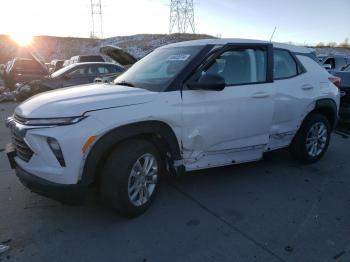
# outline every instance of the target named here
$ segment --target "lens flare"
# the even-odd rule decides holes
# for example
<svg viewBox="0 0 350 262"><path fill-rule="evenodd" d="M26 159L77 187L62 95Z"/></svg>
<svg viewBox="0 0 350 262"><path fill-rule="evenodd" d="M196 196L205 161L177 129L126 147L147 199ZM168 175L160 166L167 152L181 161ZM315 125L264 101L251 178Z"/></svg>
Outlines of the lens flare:
<svg viewBox="0 0 350 262"><path fill-rule="evenodd" d="M33 36L25 33L19 33L17 34L11 34L11 39L15 41L18 45L23 46L27 46L31 44L33 40Z"/></svg>

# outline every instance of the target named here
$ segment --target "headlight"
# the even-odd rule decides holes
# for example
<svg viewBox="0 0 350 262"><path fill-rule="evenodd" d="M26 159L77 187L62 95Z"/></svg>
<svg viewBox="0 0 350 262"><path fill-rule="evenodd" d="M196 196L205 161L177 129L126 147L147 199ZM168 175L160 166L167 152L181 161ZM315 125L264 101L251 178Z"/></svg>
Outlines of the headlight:
<svg viewBox="0 0 350 262"><path fill-rule="evenodd" d="M25 120L24 125L41 126L61 125L69 125L77 123L87 117L85 116L81 116L77 117L73 117L55 118L49 118L31 119L27 119Z"/></svg>

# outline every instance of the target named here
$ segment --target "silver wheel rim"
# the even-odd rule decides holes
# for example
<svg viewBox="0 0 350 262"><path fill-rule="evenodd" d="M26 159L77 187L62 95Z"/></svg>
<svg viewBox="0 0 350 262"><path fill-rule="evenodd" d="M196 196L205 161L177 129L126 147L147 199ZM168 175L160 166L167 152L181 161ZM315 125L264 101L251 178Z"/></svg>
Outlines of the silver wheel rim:
<svg viewBox="0 0 350 262"><path fill-rule="evenodd" d="M128 187L128 193L129 199L133 205L137 206L141 206L148 202L154 192L157 183L158 177L158 164L155 156L148 153L143 155L139 158L137 160L134 164L132 168L129 176Z"/></svg>
<svg viewBox="0 0 350 262"><path fill-rule="evenodd" d="M316 122L310 129L307 134L306 141L306 147L308 154L312 157L316 157L320 155L324 150L326 146L328 137L328 132L327 128L325 124L321 122Z"/></svg>

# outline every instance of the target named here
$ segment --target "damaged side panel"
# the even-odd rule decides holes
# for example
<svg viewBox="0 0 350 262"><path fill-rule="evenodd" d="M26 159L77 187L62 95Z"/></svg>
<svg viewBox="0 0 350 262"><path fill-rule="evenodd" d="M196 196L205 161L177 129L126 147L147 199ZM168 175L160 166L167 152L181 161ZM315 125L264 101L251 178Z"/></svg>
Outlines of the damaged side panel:
<svg viewBox="0 0 350 262"><path fill-rule="evenodd" d="M182 107L183 123L184 128L182 132L183 156L186 170L192 170L238 163L260 159L269 141L269 135L272 119L274 104L273 97L274 87L273 83L269 83L262 85L257 85L241 86L227 87L222 91L218 92L199 90L195 91L191 90L187 90L183 91L183 103ZM253 94L264 90L268 95L262 99L254 99Z"/></svg>

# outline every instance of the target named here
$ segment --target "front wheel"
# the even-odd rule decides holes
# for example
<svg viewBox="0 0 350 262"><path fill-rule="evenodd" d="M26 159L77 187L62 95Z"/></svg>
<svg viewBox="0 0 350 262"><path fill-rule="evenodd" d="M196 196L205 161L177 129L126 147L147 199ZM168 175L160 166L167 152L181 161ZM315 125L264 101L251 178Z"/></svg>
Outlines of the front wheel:
<svg viewBox="0 0 350 262"><path fill-rule="evenodd" d="M111 206L122 214L128 217L134 217L140 215L148 209L154 199L158 189L161 164L160 163L160 157L158 151L153 144L147 141L137 139L124 142L113 150L107 160L102 176L101 192L103 197Z"/></svg>
<svg viewBox="0 0 350 262"><path fill-rule="evenodd" d="M328 147L330 139L331 131L329 120L324 116L320 114L311 114L307 116L292 143L291 148L292 153L296 159L304 163L313 163L321 159L325 153Z"/></svg>

